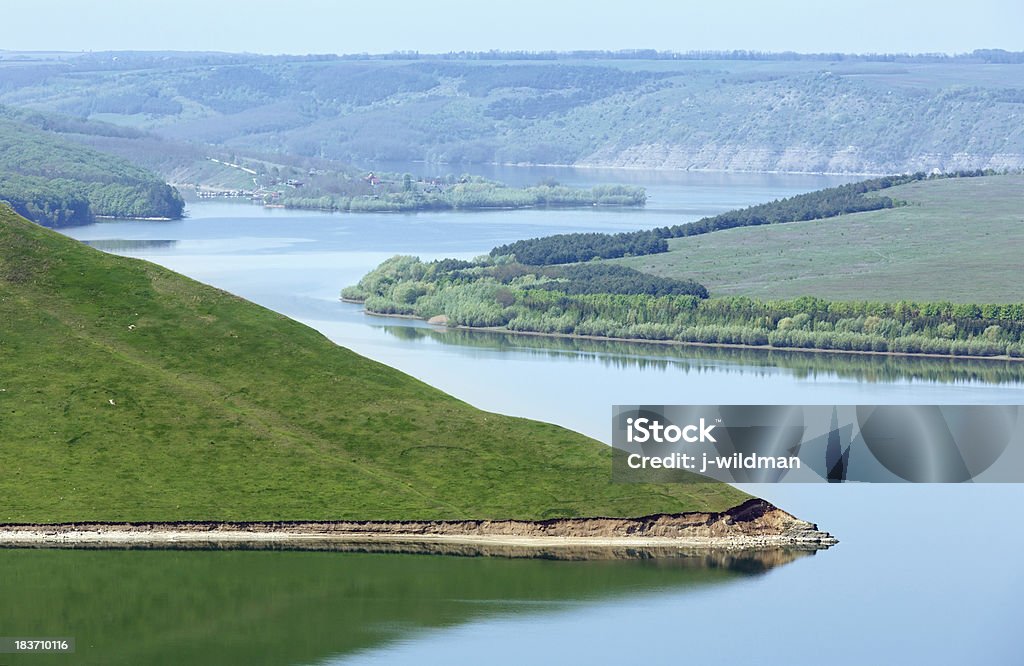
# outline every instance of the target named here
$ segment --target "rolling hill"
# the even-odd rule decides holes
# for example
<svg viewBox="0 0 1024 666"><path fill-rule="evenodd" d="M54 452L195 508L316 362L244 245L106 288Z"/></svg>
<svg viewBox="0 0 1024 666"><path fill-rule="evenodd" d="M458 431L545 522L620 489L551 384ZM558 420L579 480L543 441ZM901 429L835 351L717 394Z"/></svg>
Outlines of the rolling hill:
<svg viewBox="0 0 1024 666"><path fill-rule="evenodd" d="M694 510L724 510L748 498L728 485L708 483L649 486L611 483L609 447L556 426L483 412L396 371L337 346L308 327L228 294L146 262L107 255L27 221L6 208L0 209L0 437L0 522L200 520L542 518L578 516L628 516Z"/></svg>
<svg viewBox="0 0 1024 666"><path fill-rule="evenodd" d="M698 236L670 239L668 253L616 260L623 265L662 277L698 279L715 295L744 295L764 300L813 296L825 299L887 301L906 300L969 303L1024 303L1024 287L1016 277L1024 270L1024 175L997 176L924 180L882 190L883 194L906 205L824 219L722 230Z"/></svg>

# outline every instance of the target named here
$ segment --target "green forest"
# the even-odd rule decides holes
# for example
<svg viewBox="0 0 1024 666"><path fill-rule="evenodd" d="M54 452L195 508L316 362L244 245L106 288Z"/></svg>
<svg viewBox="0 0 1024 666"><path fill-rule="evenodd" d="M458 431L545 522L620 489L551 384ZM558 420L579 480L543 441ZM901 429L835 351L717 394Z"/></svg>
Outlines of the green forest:
<svg viewBox="0 0 1024 666"><path fill-rule="evenodd" d="M53 226L60 226L89 223L97 217L142 218L149 217L180 218L185 205L178 192L155 175L123 160L68 141L60 136L6 116L0 116L0 200L7 202L16 212L38 223Z"/></svg>

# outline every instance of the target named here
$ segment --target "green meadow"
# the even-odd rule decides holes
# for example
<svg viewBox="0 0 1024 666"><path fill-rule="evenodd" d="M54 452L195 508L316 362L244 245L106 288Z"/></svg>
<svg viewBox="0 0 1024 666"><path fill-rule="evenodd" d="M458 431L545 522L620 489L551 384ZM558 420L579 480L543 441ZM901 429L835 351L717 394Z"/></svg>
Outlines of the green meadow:
<svg viewBox="0 0 1024 666"><path fill-rule="evenodd" d="M1024 175L925 180L884 190L884 194L907 205L819 220L721 230L714 233L669 240L670 252L618 260L622 264L657 276L700 280L714 296L741 295L766 300L813 296L833 300L900 301L978 303L1014 303L1024 301L1024 284L1017 278L1024 269Z"/></svg>
<svg viewBox="0 0 1024 666"><path fill-rule="evenodd" d="M748 497L727 485L707 483L648 486L610 483L610 448L560 427L483 412L399 372L337 346L312 329L253 304L144 261L111 256L37 226L4 209L0 211L0 507L1 522L201 520L545 518L575 516L633 516L661 512L727 509Z"/></svg>

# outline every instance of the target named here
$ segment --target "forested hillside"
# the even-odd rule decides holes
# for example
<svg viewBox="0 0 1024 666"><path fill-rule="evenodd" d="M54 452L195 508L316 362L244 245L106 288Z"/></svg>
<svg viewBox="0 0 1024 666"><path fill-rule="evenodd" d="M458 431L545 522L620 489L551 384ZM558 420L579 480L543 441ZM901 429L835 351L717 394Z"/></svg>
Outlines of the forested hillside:
<svg viewBox="0 0 1024 666"><path fill-rule="evenodd" d="M375 160L422 160L440 162L565 164L735 170L888 173L940 170L1017 168L1024 166L1024 66L1018 53L978 52L961 58L857 57L829 54L803 58L793 54L668 54L635 52L598 54L400 54L386 57L290 56L278 57L222 54L100 53L31 62L0 61L0 103L150 130L163 137L200 142L249 153L280 154L363 164Z"/></svg>
<svg viewBox="0 0 1024 666"><path fill-rule="evenodd" d="M67 140L60 135L21 120L16 112L0 111L0 200L8 202L15 211L39 223L55 226L86 223L98 216L135 218L150 217L178 218L182 215L184 205L179 193L154 174L117 157L111 156Z"/></svg>

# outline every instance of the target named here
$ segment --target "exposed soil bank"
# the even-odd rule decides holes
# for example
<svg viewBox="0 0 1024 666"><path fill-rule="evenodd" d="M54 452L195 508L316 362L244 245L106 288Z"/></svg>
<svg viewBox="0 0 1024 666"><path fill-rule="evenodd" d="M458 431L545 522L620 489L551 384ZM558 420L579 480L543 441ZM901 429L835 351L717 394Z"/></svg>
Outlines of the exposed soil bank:
<svg viewBox="0 0 1024 666"><path fill-rule="evenodd" d="M753 499L722 513L659 514L637 518L574 518L537 521L497 520L442 521L238 522L70 523L50 525L0 525L0 547L174 548L237 547L349 550L376 552L424 552L463 555L493 555L513 557L552 557L562 559L615 559L623 557L677 557L703 553L781 549L807 551L827 548L838 541L812 524L798 519L763 500Z"/></svg>

